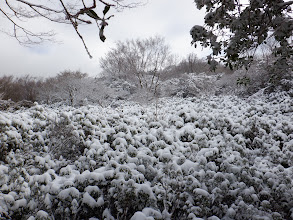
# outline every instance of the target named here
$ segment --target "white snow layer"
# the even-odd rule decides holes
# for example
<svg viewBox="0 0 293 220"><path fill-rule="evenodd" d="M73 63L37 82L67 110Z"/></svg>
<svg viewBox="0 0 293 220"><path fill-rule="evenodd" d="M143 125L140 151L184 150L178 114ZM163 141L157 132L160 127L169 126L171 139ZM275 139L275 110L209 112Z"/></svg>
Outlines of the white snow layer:
<svg viewBox="0 0 293 220"><path fill-rule="evenodd" d="M153 219L287 219L293 218L293 100L288 98L270 99L253 97L246 100L231 96L185 99L160 99L156 105L144 106L133 103L126 103L114 109L94 106L87 106L76 108L66 106L53 108L49 106L38 106L13 112L0 112L0 143L3 156L0 162L0 218L22 216L27 219L130 219L134 220Z"/></svg>

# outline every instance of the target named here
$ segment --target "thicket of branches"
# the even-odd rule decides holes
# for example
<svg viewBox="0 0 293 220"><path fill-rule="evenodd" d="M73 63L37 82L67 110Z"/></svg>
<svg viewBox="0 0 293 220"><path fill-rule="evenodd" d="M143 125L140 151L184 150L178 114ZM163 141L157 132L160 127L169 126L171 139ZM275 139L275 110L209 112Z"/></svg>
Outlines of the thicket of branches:
<svg viewBox="0 0 293 220"><path fill-rule="evenodd" d="M16 102L19 101L25 100L32 101L36 101L37 97L37 91L41 84L41 82L32 77L28 75L24 77L15 78L12 76L5 76L0 78L0 98L6 100L10 99L11 100Z"/></svg>
<svg viewBox="0 0 293 220"><path fill-rule="evenodd" d="M234 72L227 68L223 65L219 64L216 70L211 70L209 64L208 64L206 59L202 58L199 58L195 53L191 53L186 55L186 56L182 58L177 60L174 64L166 68L165 71L169 74L165 74L162 76L165 80L166 79L177 77L180 77L181 74L190 73L206 73L210 75L215 74L222 73L226 73L228 74Z"/></svg>
<svg viewBox="0 0 293 220"><path fill-rule="evenodd" d="M136 78L141 88L145 88L149 90L154 89L157 85L157 83L166 68L170 66L174 63L174 57L171 53L170 46L165 43L165 39L162 37L157 36L144 39L137 39L127 40L123 42L121 41L116 42L116 46L109 51L104 57L100 59L100 67L104 70L105 74L110 74L114 76L127 76L132 78Z"/></svg>

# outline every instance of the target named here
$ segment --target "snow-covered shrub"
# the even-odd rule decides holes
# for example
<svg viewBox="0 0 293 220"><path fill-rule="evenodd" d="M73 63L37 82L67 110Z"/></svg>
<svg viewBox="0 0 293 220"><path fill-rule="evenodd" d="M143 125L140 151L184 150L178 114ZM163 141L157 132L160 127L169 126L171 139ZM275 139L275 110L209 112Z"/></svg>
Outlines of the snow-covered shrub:
<svg viewBox="0 0 293 220"><path fill-rule="evenodd" d="M5 100L0 99L0 110L3 111L8 110L12 105L13 107L14 102L13 101Z"/></svg>
<svg viewBox="0 0 293 220"><path fill-rule="evenodd" d="M253 63L248 69L240 69L236 71L232 74L225 74L221 75L216 83L217 90L217 94L233 94L243 96L248 96L257 93L260 89L267 94L271 93L276 94L276 92L287 92L292 98L293 94L292 86L293 82L292 77L293 76L292 71L285 72L278 72L281 70L272 70L269 65L263 60L258 60Z"/></svg>
<svg viewBox="0 0 293 220"><path fill-rule="evenodd" d="M75 126L71 123L70 118L66 115L62 115L59 121L55 122L54 122L49 126L51 126L50 130L48 134L48 139L50 140L48 143L48 150L50 154L57 158L61 156L64 158L68 159L72 159L77 158L81 155L82 155L85 148L85 146L83 140L85 135L87 135L88 130L84 129L84 133L79 133L78 130L75 130Z"/></svg>
<svg viewBox="0 0 293 220"><path fill-rule="evenodd" d="M293 142L292 99L284 94L266 97L257 95L243 100L234 96L216 96L185 99L177 98L159 99L160 109L157 113L155 104L146 106L127 102L115 108L95 106L84 106L76 108L65 106L54 107L37 105L29 109L22 109L16 112L3 112L0 117L2 131L0 138L1 143L12 143L17 147L6 154L6 160L0 162L0 216L9 216L13 219L43 219L161 219L290 219L293 215L293 184L292 180ZM75 148L75 154L71 153L73 145L81 146L83 150ZM18 134L14 140L8 131ZM59 150L51 151L55 147Z"/></svg>
<svg viewBox="0 0 293 220"><path fill-rule="evenodd" d="M15 111L20 109L21 108L29 108L35 105L36 104L30 101L25 100L17 102L14 102L10 100L0 100L0 111Z"/></svg>
<svg viewBox="0 0 293 220"><path fill-rule="evenodd" d="M173 78L160 82L159 90L161 94L161 96L166 97L172 97L177 96L185 98L186 97L203 96L201 95L209 94L213 95L215 91L215 82L217 79L217 75L208 75L204 73L188 73L190 74L185 73L176 78Z"/></svg>

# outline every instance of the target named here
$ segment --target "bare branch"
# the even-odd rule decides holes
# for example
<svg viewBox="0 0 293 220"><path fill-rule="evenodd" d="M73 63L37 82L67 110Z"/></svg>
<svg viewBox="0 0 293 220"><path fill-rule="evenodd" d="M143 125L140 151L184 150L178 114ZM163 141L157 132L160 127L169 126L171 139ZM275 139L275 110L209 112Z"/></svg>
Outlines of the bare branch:
<svg viewBox="0 0 293 220"><path fill-rule="evenodd" d="M78 28L79 24L83 24L87 25L96 23L99 30L99 36L102 41L105 41L104 29L108 24L108 20L115 15L108 15L107 13L110 8L120 9L137 7L140 3L139 2L135 3L131 2L126 4L127 0L93 0L89 1L79 0L73 2L69 0L59 0L60 4L56 4L56 1L46 1L46 4L40 3L42 1L30 0L5 0L3 5L0 6L1 11L0 11L11 24L12 22L13 28L9 31L0 30L3 32L16 39L21 45L34 44L38 44L44 41L50 40L54 34L52 31L47 32L35 33L25 28L24 23L25 22L33 18L42 18L55 23L60 23L70 25L74 27L76 33L81 40L88 55L92 58L84 39ZM98 15L94 10L98 8L104 9L102 13ZM141 1L139 0L130 0L133 1Z"/></svg>
<svg viewBox="0 0 293 220"><path fill-rule="evenodd" d="M7 13L0 8L0 12L13 24L13 34L10 34L6 32L5 33L17 39L18 42L23 45L30 44L37 44L49 39L53 36L56 35L52 32L44 32L36 34L25 28L19 25L13 20L11 18ZM18 34L18 30L21 30L24 34L26 36L19 36ZM29 40L22 40L23 37L27 38ZM34 38L38 40L31 39Z"/></svg>
<svg viewBox="0 0 293 220"><path fill-rule="evenodd" d="M67 16L75 30L77 34L82 41L86 51L90 58L92 58L92 56L89 51L85 42L82 36L79 32L77 28L77 24L73 21L72 17L68 11L62 0L60 0L61 3L65 11Z"/></svg>
<svg viewBox="0 0 293 220"><path fill-rule="evenodd" d="M36 7L42 9L46 11L57 13L61 13L64 11L62 10L57 10L47 7L43 5L41 5L33 4L33 3L22 0L17 0L15 1L20 2L29 6L30 7Z"/></svg>

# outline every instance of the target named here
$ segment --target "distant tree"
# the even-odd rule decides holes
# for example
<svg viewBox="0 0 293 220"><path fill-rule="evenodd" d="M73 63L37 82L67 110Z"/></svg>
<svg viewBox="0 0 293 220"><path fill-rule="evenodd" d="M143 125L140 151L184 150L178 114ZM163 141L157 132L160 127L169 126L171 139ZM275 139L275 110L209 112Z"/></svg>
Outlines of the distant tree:
<svg viewBox="0 0 293 220"><path fill-rule="evenodd" d="M65 102L70 105L82 105L90 103L97 103L103 106L106 96L107 98L107 92L111 93L112 89L106 86L104 81L90 77L85 73L79 71L75 71L65 70L57 75L56 77L51 77L44 80L39 88L38 93L38 101L42 103L50 104L60 102Z"/></svg>
<svg viewBox="0 0 293 220"><path fill-rule="evenodd" d="M269 38L266 42L266 43L261 44L259 48L259 53L258 51L257 57L259 60L264 61L266 67L270 66L270 64L276 60L274 55L273 54L276 47L280 46L278 41L277 41L273 38Z"/></svg>
<svg viewBox="0 0 293 220"><path fill-rule="evenodd" d="M218 65L216 70L211 72L210 67L207 63L206 59L202 58L198 58L196 54L194 53L189 53L184 57L180 59L171 66L164 70L169 73L168 74L164 74L164 76L160 79L165 80L173 78L181 78L181 75L187 73L187 74L194 73L198 74L203 73L210 75L212 74L225 73L231 73L232 71L221 64Z"/></svg>
<svg viewBox="0 0 293 220"><path fill-rule="evenodd" d="M13 85L13 80L14 80L13 76L4 76L0 78L0 87L1 99L6 100L11 98L7 95L11 89L12 83Z"/></svg>
<svg viewBox="0 0 293 220"><path fill-rule="evenodd" d="M30 29L25 24L25 22L37 18L43 18L56 23L61 23L72 26L75 29L76 33L82 41L85 48L89 56L92 57L87 47L83 36L79 30L79 25L83 25L96 24L99 30L99 34L100 40L105 41L104 29L108 25L108 21L113 15L108 15L109 8L115 8L118 10L125 8L132 8L137 6L141 3L135 0L131 1L119 0L78 0L74 1L68 0L53 0L55 1L40 0L36 1L32 0L8 0L0 2L0 14L2 14L2 18L6 19L12 26L4 27L8 29L1 28L1 31L17 39L19 43L24 45L37 44L48 40L52 40L55 33L51 31L37 33ZM101 13L96 13L98 9Z"/></svg>
<svg viewBox="0 0 293 220"><path fill-rule="evenodd" d="M56 98L55 93L56 95L56 88L57 84L56 83L56 79L52 77L48 78L47 78L42 81L41 85L38 90L38 94L37 99L38 102L43 103L50 104L54 102Z"/></svg>
<svg viewBox="0 0 293 220"><path fill-rule="evenodd" d="M9 100L9 99L16 102L25 100L30 101L36 101L37 93L39 85L40 87L40 82L34 78L28 75L23 77L15 78L12 76L5 76L0 78L0 90L1 98L5 100Z"/></svg>
<svg viewBox="0 0 293 220"><path fill-rule="evenodd" d="M157 36L144 39L128 40L124 42L118 41L115 48L111 49L105 56L106 57L100 59L100 65L103 70L107 73L113 75L124 75L124 74L136 77L139 82L140 88L145 88L150 90L155 88L160 77L163 71L167 66L171 65L173 58L170 48L165 42L164 38Z"/></svg>
<svg viewBox="0 0 293 220"><path fill-rule="evenodd" d="M205 26L196 25L191 29L190 33L192 37L192 43L196 46L198 41L204 47L211 47L212 53L208 58L210 64L215 67L219 61L223 61L225 65L231 68L239 67L243 66L248 67L253 60L253 56L260 45L265 44L269 38L274 38L278 43L273 49L273 53L277 58L274 64L277 68L286 69L292 68L292 57L293 53L292 42L292 35L293 25L291 5L293 1L277 0L252 0L248 1L244 0L195 0L198 9L205 8L207 13L205 17Z"/></svg>
<svg viewBox="0 0 293 220"><path fill-rule="evenodd" d="M76 104L77 100L78 100L77 97L81 92L87 86L83 85L84 80L88 75L79 71L75 71L65 70L57 75L56 77L47 79L44 84L43 87L47 89L44 91L43 98L47 96L47 102L66 101L68 101L68 104L72 105Z"/></svg>
<svg viewBox="0 0 293 220"><path fill-rule="evenodd" d="M208 72L209 69L207 64L205 63L207 62L202 59L199 59L196 54L192 53L189 54L185 57L187 58L182 59L182 60L177 66L176 70L177 72L186 73L197 73Z"/></svg>
<svg viewBox="0 0 293 220"><path fill-rule="evenodd" d="M56 79L59 81L64 81L72 78L75 79L81 79L89 76L88 75L87 73L83 73L79 71L74 71L67 70L60 72L56 77Z"/></svg>

